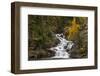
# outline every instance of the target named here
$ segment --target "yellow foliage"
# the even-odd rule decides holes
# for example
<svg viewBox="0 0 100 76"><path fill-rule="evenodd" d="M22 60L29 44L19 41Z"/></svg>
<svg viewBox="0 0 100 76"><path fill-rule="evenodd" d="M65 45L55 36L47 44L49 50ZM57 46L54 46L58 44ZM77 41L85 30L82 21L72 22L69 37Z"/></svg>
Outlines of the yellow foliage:
<svg viewBox="0 0 100 76"><path fill-rule="evenodd" d="M66 31L68 32L68 39L72 39L78 34L80 26L78 26L80 25L76 23L76 18L73 18L71 25Z"/></svg>

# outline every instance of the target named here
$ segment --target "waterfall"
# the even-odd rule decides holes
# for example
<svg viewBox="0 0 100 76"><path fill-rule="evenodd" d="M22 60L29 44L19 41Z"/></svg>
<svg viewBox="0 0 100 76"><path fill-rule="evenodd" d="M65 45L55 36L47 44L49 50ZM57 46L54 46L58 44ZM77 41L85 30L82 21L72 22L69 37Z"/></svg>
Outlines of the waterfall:
<svg viewBox="0 0 100 76"><path fill-rule="evenodd" d="M49 49L55 52L55 56L51 57L54 58L69 58L70 54L69 56L69 53L66 51L69 50L69 52L74 44L72 41L70 41L66 40L64 34L60 33L62 34L55 34L55 36L60 42L54 47L52 47Z"/></svg>

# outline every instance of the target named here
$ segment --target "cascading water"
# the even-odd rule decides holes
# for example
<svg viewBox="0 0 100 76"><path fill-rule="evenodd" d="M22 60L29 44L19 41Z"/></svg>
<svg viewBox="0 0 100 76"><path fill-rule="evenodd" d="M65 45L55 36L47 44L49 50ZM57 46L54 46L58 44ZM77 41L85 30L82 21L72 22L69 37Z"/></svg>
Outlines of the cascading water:
<svg viewBox="0 0 100 76"><path fill-rule="evenodd" d="M55 34L56 38L61 42L58 44L56 45L58 46L52 47L49 49L55 52L55 56L51 57L54 58L69 58L69 52L68 54L67 50L71 50L71 49L74 44L72 41L70 41L66 40L64 35L62 33L60 34Z"/></svg>

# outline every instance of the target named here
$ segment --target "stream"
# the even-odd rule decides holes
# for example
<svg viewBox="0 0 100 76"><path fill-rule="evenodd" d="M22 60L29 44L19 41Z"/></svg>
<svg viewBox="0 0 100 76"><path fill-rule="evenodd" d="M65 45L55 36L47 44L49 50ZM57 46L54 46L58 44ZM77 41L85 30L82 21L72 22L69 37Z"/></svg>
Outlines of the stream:
<svg viewBox="0 0 100 76"><path fill-rule="evenodd" d="M70 41L66 40L64 34L62 33L60 34L55 34L55 37L60 41L55 47L51 47L50 50L55 52L55 56L51 57L52 58L69 58L70 57L70 53L69 55L68 50L69 52L74 44L72 41Z"/></svg>

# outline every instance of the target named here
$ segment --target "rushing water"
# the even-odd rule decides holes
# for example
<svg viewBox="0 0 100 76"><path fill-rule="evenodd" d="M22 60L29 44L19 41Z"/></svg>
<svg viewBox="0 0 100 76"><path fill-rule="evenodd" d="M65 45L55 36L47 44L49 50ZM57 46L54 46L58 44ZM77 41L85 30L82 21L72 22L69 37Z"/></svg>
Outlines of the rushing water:
<svg viewBox="0 0 100 76"><path fill-rule="evenodd" d="M52 47L49 49L55 52L55 56L51 57L54 58L69 58L70 54L69 56L69 53L66 51L69 50L69 52L74 44L72 41L70 41L66 40L64 35L62 33L60 34L55 34L56 38L59 39L60 42L54 47Z"/></svg>

